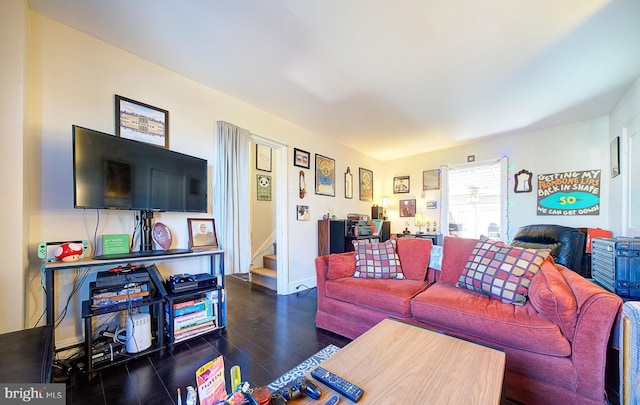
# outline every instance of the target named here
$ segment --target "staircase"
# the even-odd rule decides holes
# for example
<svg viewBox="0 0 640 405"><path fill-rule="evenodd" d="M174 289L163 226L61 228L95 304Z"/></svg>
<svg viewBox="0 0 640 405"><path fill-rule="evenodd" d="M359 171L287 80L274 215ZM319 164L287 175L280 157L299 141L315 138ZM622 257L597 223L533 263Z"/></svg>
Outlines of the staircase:
<svg viewBox="0 0 640 405"><path fill-rule="evenodd" d="M263 256L263 267L259 268L250 269L250 281L255 284L265 287L272 290L277 291L277 255L273 254L270 254Z"/></svg>

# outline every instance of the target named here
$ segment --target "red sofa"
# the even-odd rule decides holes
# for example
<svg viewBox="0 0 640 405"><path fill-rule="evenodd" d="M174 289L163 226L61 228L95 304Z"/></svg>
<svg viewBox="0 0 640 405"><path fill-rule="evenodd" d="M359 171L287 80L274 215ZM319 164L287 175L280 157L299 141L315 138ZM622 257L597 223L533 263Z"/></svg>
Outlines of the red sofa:
<svg viewBox="0 0 640 405"><path fill-rule="evenodd" d="M622 305L621 299L549 259L545 260L532 280L525 306L516 306L455 286L477 241L472 239L445 237L440 271L430 267L431 240L399 238L396 248L405 279L370 279L353 277L356 261L354 252L319 257L315 259L318 292L317 327L354 339L387 317L393 317L435 329L456 336L504 350L506 354L506 393L508 397L526 404L605 404L605 368L607 347L613 323Z"/></svg>

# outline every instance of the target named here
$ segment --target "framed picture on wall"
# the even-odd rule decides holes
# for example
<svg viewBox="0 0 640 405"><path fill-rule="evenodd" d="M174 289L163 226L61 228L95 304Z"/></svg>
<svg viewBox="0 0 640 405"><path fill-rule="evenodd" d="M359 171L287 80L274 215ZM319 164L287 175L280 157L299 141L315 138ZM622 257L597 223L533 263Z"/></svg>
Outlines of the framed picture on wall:
<svg viewBox="0 0 640 405"><path fill-rule="evenodd" d="M256 169L262 171L271 172L272 168L272 149L265 145L260 144L256 144Z"/></svg>
<svg viewBox="0 0 640 405"><path fill-rule="evenodd" d="M116 127L116 135L123 138L130 139L143 142L168 149L169 131L169 114L167 110L162 109L117 95L115 95Z"/></svg>
<svg viewBox="0 0 640 405"><path fill-rule="evenodd" d="M359 193L361 201L373 201L373 172L370 170L362 168L359 168L359 189L360 193Z"/></svg>
<svg viewBox="0 0 640 405"><path fill-rule="evenodd" d="M440 189L440 169L435 169L433 170L423 171L423 190L436 190Z"/></svg>
<svg viewBox="0 0 640 405"><path fill-rule="evenodd" d="M311 168L310 167L310 153L306 151L296 148L294 148L294 166L301 167L307 169Z"/></svg>
<svg viewBox="0 0 640 405"><path fill-rule="evenodd" d="M317 154L315 156L315 194L335 197L335 160L331 158Z"/></svg>
<svg viewBox="0 0 640 405"><path fill-rule="evenodd" d="M399 203L399 207L400 217L414 217L416 212L416 199L409 199L405 200L400 200Z"/></svg>
<svg viewBox="0 0 640 405"><path fill-rule="evenodd" d="M396 193L409 193L410 191L410 176L397 176L399 177L394 177L393 188L394 195Z"/></svg>

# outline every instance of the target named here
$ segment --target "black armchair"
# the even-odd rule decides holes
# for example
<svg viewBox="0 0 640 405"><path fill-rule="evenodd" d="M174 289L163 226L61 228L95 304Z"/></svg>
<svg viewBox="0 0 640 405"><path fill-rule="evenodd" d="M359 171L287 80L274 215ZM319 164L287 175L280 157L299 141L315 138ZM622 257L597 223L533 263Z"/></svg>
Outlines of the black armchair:
<svg viewBox="0 0 640 405"><path fill-rule="evenodd" d="M576 228L568 227L557 225L528 225L520 228L512 240L511 245L519 247L539 249L551 249L551 255L554 259L556 263L563 265L579 274L582 274L582 260L585 249L585 234Z"/></svg>

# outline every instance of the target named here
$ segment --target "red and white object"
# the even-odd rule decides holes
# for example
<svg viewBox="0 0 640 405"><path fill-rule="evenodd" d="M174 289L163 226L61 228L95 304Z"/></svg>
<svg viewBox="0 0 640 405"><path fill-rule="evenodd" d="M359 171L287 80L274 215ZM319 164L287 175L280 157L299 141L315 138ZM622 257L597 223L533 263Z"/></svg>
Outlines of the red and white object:
<svg viewBox="0 0 640 405"><path fill-rule="evenodd" d="M169 249L171 245L172 241L172 236L170 231L168 227L161 222L157 222L153 227L152 232L152 237L155 242L165 251Z"/></svg>
<svg viewBox="0 0 640 405"><path fill-rule="evenodd" d="M81 244L75 243L64 243L56 248L54 255L56 259L65 262L77 261L83 253L83 248Z"/></svg>

